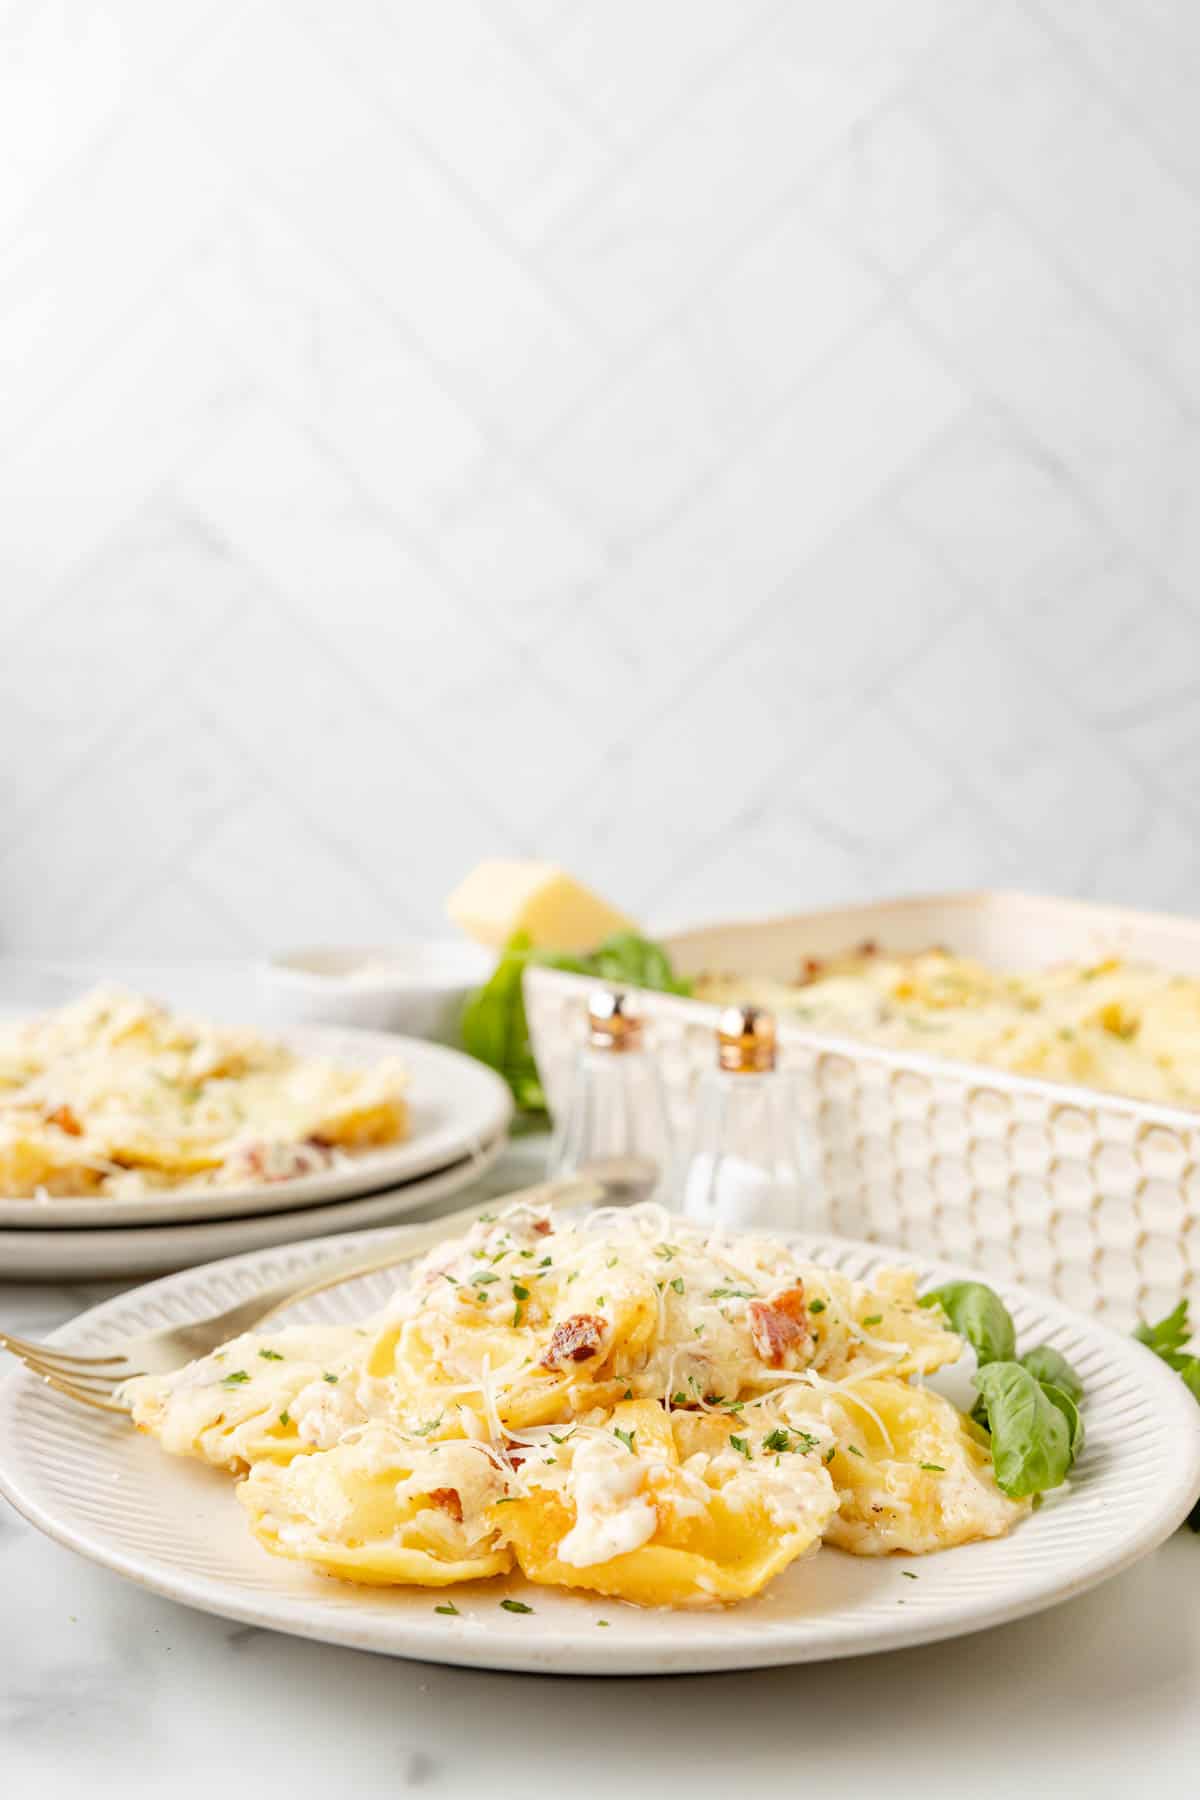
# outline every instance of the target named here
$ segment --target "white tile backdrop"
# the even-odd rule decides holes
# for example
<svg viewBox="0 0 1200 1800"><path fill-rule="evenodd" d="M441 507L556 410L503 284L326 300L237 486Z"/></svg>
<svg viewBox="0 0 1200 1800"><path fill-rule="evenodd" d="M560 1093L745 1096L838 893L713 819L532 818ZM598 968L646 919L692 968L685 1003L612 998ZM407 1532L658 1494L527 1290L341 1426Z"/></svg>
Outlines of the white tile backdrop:
<svg viewBox="0 0 1200 1800"><path fill-rule="evenodd" d="M651 920L768 910L942 884L1006 883L1200 909L1200 7L1190 0L173 0L0 0L0 949L179 956L436 927L445 890L484 852L555 856Z"/></svg>

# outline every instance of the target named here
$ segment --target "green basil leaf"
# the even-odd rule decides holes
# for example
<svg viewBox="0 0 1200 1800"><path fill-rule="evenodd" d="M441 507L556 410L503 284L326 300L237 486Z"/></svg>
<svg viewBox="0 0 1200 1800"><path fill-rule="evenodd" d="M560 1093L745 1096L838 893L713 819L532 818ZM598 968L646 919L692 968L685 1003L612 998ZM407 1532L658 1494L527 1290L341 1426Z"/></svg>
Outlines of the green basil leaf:
<svg viewBox="0 0 1200 1800"><path fill-rule="evenodd" d="M1077 1408L1084 1398L1083 1383L1067 1359L1050 1345L1043 1344L1026 1352L1019 1357L1019 1362L1045 1386L1053 1386L1072 1400Z"/></svg>
<svg viewBox="0 0 1200 1800"><path fill-rule="evenodd" d="M660 945L631 931L615 933L585 959L591 972L608 981L622 982L649 990L687 994L691 985L675 978L668 956Z"/></svg>
<svg viewBox="0 0 1200 1800"><path fill-rule="evenodd" d="M1132 1335L1162 1357L1182 1350L1191 1333L1188 1315L1188 1302L1185 1298L1167 1315L1155 1324L1139 1323Z"/></svg>
<svg viewBox="0 0 1200 1800"><path fill-rule="evenodd" d="M1067 1421L1069 1433L1069 1446L1072 1465L1082 1448L1084 1433L1080 1410L1075 1400L1068 1392L1045 1380L1038 1380L1044 1394L1058 1409Z"/></svg>
<svg viewBox="0 0 1200 1800"><path fill-rule="evenodd" d="M1191 1333L1187 1300L1183 1299L1172 1312L1155 1324L1139 1323L1132 1335L1149 1348L1178 1373L1194 1397L1200 1402L1200 1356L1187 1352L1183 1348ZM1200 1532L1200 1500L1186 1520L1193 1532Z"/></svg>
<svg viewBox="0 0 1200 1800"><path fill-rule="evenodd" d="M1031 1373L1013 1360L991 1362L977 1371L976 1382L987 1409L996 1482L1003 1492L1014 1498L1027 1497L1059 1486L1071 1467L1071 1428L1065 1413Z"/></svg>
<svg viewBox="0 0 1200 1800"><path fill-rule="evenodd" d="M461 1040L467 1052L497 1070L507 1081L522 1113L545 1113L546 1100L530 1041L523 997L523 979L528 966L537 965L597 977L611 982L674 993L689 993L689 984L676 980L663 948L631 931L615 934L595 952L584 956L534 950L527 933L516 933L504 948L489 982L468 997L461 1019Z"/></svg>
<svg viewBox="0 0 1200 1800"><path fill-rule="evenodd" d="M971 1344L981 1367L987 1363L1012 1361L1015 1356L1015 1329L1010 1315L995 1292L984 1284L970 1281L954 1281L946 1284L920 1297L919 1304L924 1307L939 1304L954 1330Z"/></svg>

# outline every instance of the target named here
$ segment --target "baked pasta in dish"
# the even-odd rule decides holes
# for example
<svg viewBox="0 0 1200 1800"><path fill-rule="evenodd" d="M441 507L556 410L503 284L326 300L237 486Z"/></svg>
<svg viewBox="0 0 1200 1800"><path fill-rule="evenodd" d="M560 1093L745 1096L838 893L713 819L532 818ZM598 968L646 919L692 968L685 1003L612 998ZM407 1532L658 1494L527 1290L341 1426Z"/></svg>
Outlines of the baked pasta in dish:
<svg viewBox="0 0 1200 1800"><path fill-rule="evenodd" d="M855 1554L918 1553L1006 1533L1030 1508L997 1487L985 1432L920 1379L957 1360L965 1346L940 1306L919 1306L912 1272L893 1268L859 1283L770 1239L707 1235L651 1204L558 1221L519 1203L427 1256L383 1313L357 1327L294 1327L245 1336L173 1374L133 1380L125 1390L135 1423L173 1453L195 1456L242 1477L237 1492L254 1534L267 1550L353 1582L440 1586L518 1570L532 1583L583 1590L649 1606L691 1606L743 1600L825 1540Z"/></svg>
<svg viewBox="0 0 1200 1800"><path fill-rule="evenodd" d="M343 1157L399 1140L407 1130L404 1070L391 1058L360 1069L297 1055L283 1045L247 1029L220 1027L178 1016L149 1000L116 988L100 988L54 1013L0 1027L0 1193L9 1197L126 1196L185 1187L258 1185L316 1172Z"/></svg>
<svg viewBox="0 0 1200 1800"><path fill-rule="evenodd" d="M1200 1108L1200 979L1114 958L1090 963L1066 963L1030 973L1003 972L938 948L910 955L886 954L869 944L848 955L823 961L808 960L793 982L711 971L692 984L696 998L719 1004L734 1002L762 1005L820 1031L896 1049L914 1050L1140 1099Z"/></svg>

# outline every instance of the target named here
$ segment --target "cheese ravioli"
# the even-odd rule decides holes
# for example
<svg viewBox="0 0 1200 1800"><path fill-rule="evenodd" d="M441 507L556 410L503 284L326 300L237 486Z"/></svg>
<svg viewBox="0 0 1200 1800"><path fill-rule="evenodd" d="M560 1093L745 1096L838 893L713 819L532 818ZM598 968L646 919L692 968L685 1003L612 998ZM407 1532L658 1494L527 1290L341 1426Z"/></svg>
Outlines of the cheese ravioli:
<svg viewBox="0 0 1200 1800"><path fill-rule="evenodd" d="M824 1542L857 1555L929 1551L1007 1532L1029 1509L997 1489L985 1434L921 1379L958 1358L964 1347L939 1310L919 1306L912 1271L886 1268L860 1283L771 1238L709 1235L651 1205L557 1220L517 1203L424 1258L382 1313L356 1327L298 1327L244 1336L179 1372L127 1384L135 1422L169 1449L247 1476L238 1491L255 1536L266 1549L342 1579L380 1585L444 1586L520 1570L531 1583L593 1592L644 1606L704 1606L746 1599Z"/></svg>

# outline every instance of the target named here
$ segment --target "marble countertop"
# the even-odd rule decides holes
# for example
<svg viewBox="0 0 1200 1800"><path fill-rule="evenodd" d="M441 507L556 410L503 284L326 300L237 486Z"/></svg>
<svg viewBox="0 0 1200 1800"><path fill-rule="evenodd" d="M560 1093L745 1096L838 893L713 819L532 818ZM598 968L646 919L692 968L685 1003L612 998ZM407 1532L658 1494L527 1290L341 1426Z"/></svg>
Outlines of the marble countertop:
<svg viewBox="0 0 1200 1800"><path fill-rule="evenodd" d="M1195 1795L1200 1738L1200 1540L1184 1531L1125 1575L1046 1614L958 1642L844 1662L739 1674L628 1680L549 1678L477 1672L372 1657L222 1621L158 1598L42 1538L0 1501L0 1793L15 1799L64 1791L92 1800L143 1795L200 1796L236 1788L273 1794L498 1796L535 1800L606 1793L724 1799L743 1782L776 1793L886 1794L892 1800L1034 1795L1116 1797L1142 1782L1161 1800ZM38 1336L120 1287L0 1284L0 1326ZM509 1164L514 1181L528 1177L529 1151Z"/></svg>

